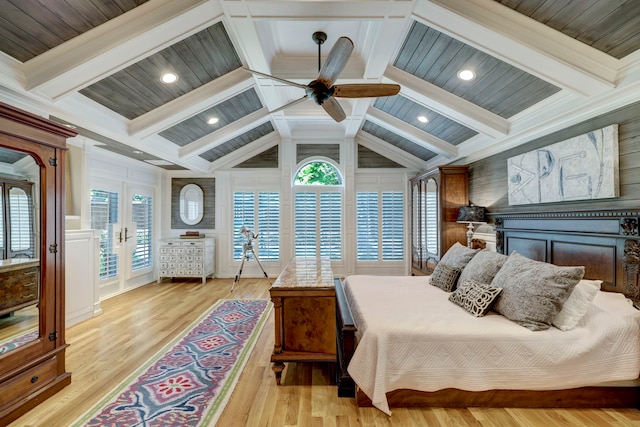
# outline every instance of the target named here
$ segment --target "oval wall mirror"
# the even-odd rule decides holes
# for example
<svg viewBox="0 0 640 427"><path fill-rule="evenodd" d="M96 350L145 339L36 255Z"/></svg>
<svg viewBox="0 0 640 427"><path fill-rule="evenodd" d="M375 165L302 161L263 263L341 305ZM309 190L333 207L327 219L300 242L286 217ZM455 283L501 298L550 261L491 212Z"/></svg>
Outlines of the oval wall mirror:
<svg viewBox="0 0 640 427"><path fill-rule="evenodd" d="M188 184L183 186L180 192L180 217L183 222L188 225L196 225L202 220L203 216L204 203L203 200L203 192L202 188L195 184Z"/></svg>

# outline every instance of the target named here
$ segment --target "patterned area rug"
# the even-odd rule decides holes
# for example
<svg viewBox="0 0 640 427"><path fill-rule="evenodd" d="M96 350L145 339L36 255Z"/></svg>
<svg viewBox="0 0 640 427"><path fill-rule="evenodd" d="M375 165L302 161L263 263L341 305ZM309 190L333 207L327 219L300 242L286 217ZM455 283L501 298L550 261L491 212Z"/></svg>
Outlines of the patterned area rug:
<svg viewBox="0 0 640 427"><path fill-rule="evenodd" d="M24 334L16 336L0 342L0 354L3 354L38 338L39 332L37 328L33 328L25 332Z"/></svg>
<svg viewBox="0 0 640 427"><path fill-rule="evenodd" d="M211 426L215 424L226 404L269 314L272 304L266 300L221 300L100 401L97 405L77 420L72 426L111 427L135 426L160 427Z"/></svg>

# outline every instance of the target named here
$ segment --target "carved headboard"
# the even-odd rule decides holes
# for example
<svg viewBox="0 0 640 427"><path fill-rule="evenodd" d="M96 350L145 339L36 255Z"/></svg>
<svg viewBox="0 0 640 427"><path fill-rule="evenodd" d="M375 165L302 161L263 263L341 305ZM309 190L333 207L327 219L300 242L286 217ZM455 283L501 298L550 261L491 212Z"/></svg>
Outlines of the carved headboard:
<svg viewBox="0 0 640 427"><path fill-rule="evenodd" d="M585 279L598 279L603 281L602 290L620 292L636 302L640 301L639 271L640 263L640 239L639 228L640 210L602 210L598 211L490 214L496 225L496 250L501 253L510 255L514 250L529 258L559 265L585 265Z"/></svg>

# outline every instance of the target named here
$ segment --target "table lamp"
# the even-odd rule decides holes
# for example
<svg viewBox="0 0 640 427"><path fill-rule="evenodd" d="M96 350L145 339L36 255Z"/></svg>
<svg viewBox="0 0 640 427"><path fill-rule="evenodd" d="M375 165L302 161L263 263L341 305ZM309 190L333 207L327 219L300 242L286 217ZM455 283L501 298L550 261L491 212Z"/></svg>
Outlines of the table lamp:
<svg viewBox="0 0 640 427"><path fill-rule="evenodd" d="M460 206L459 209L457 220L458 223L467 223L467 245L470 249L472 240L474 227L473 223L486 223L486 208L484 207L476 206L470 203L469 205L465 206Z"/></svg>

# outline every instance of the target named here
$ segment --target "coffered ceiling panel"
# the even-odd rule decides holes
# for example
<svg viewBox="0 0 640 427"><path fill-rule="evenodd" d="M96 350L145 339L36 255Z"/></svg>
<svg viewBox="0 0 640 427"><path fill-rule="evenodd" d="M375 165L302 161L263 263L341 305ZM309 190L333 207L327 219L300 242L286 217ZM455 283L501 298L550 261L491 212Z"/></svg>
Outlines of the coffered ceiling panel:
<svg viewBox="0 0 640 427"><path fill-rule="evenodd" d="M163 105L168 102L192 91L242 65L221 22L217 23L118 72L80 91L80 93L129 119L133 119ZM161 81L162 75L168 72L176 73L178 79L174 84L166 84Z"/></svg>
<svg viewBox="0 0 640 427"><path fill-rule="evenodd" d="M476 135L476 132L460 124L401 95L390 97L385 97L377 99L373 106L429 134L437 137L453 145L457 145ZM419 118L424 118L425 122L421 122Z"/></svg>
<svg viewBox="0 0 640 427"><path fill-rule="evenodd" d="M144 3L149 0L95 0L73 1L30 0L4 0L1 7L0 20L0 50L23 63L51 49Z"/></svg>
<svg viewBox="0 0 640 427"><path fill-rule="evenodd" d="M636 51L640 42L640 3L636 0L569 0L565 1L545 0L497 0L502 4L520 13L569 36L585 44L608 54L616 58L622 58Z"/></svg>
<svg viewBox="0 0 640 427"><path fill-rule="evenodd" d="M87 0L83 1L5 0L0 8L0 100L75 126L80 134L104 149L168 169L186 168L202 173L239 164L280 142L315 139L321 134L328 144L358 143L406 167L421 169L458 161L472 161L596 115L640 100L640 2L636 0L346 0L341 2L236 0ZM310 100L280 109L302 96L341 35L349 37L355 46L334 84L383 83L400 84L400 93L392 97L338 99L346 117L338 123ZM159 77L169 70L178 76L176 83L162 84ZM316 31L326 32L327 40L318 48L311 36ZM457 72L467 69L475 73L472 80L461 80ZM428 118L426 123L418 122L419 115ZM249 73L246 66L262 74Z"/></svg>
<svg viewBox="0 0 640 427"><path fill-rule="evenodd" d="M428 160L436 156L437 154L429 150L412 141L369 121L366 121L363 126L362 130L388 143L393 146L402 150L424 161Z"/></svg>
<svg viewBox="0 0 640 427"><path fill-rule="evenodd" d="M420 23L414 22L394 63L396 67L502 117L508 118L556 93L560 89L532 75L453 38ZM475 79L468 82L461 80L457 74L463 69L467 69L475 73Z"/></svg>
<svg viewBox="0 0 640 427"><path fill-rule="evenodd" d="M257 95L256 91L252 88L239 94L181 122L170 128L160 133L160 135L178 145L183 146L187 144L214 132L262 108L261 102ZM219 119L216 123L209 124L209 120L213 118Z"/></svg>

